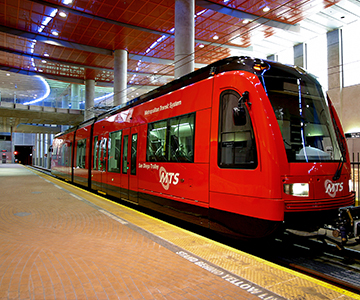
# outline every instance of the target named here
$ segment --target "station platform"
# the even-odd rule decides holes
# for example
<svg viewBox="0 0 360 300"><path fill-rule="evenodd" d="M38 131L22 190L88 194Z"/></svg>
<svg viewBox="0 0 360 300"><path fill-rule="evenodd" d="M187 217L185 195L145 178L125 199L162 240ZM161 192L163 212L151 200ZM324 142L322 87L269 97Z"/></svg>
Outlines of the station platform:
<svg viewBox="0 0 360 300"><path fill-rule="evenodd" d="M0 299L264 299L268 300L283 299L342 299L360 299L358 295L290 270L177 227L54 178L20 165L12 164L0 165Z"/></svg>

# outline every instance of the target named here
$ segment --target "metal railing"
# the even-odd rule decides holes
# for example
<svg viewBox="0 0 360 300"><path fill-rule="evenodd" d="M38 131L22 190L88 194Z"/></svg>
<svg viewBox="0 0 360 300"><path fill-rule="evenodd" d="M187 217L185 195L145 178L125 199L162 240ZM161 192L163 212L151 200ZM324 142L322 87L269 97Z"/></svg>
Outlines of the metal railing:
<svg viewBox="0 0 360 300"><path fill-rule="evenodd" d="M356 206L360 205L359 204L360 186L360 153L358 152L356 153L352 153L351 158L351 176L353 184L353 190L355 191L356 195Z"/></svg>

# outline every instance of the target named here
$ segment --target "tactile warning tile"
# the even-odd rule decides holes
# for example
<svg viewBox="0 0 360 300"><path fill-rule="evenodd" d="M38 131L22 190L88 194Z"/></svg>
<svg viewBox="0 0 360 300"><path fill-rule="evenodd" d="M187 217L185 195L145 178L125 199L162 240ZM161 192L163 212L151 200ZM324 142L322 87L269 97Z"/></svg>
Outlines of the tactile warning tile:
<svg viewBox="0 0 360 300"><path fill-rule="evenodd" d="M193 254L238 276L267 289L287 299L302 300L325 299L360 299L360 296L338 288L294 271L292 271L243 252L210 240L203 237L141 213L116 203L112 202L107 199L88 192L52 178L47 178L60 186L64 186L73 193L100 207L126 221L142 228L148 232L157 236L183 249L189 253ZM229 277L225 279L236 285L236 280Z"/></svg>

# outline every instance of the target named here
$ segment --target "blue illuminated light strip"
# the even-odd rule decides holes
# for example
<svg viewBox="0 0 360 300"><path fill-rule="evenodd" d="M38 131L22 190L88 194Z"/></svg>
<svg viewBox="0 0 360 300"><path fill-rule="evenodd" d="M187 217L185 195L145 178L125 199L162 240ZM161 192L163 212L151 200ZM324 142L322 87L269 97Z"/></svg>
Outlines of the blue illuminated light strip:
<svg viewBox="0 0 360 300"><path fill-rule="evenodd" d="M41 101L45 99L49 96L50 92L50 87L48 83L40 76L35 76L40 78L40 80L44 83L46 90L45 95L37 99L24 103L24 105L28 105L36 103ZM46 17L45 18L41 24L38 30L40 34L45 28L52 20L56 15L58 11L58 9L54 9L50 14L50 16ZM32 54L34 53L34 49L36 45L37 41L32 39L32 43L30 45L30 53ZM31 65L37 72L37 69L34 58L31 58Z"/></svg>
<svg viewBox="0 0 360 300"><path fill-rule="evenodd" d="M113 92L108 94L94 99L94 101L99 101L107 99L113 96L115 94Z"/></svg>
<svg viewBox="0 0 360 300"><path fill-rule="evenodd" d="M50 14L50 16L49 17L45 17L44 21L42 22L40 28L39 26L38 32L41 33L44 29L56 15L58 11L58 9L54 9Z"/></svg>
<svg viewBox="0 0 360 300"><path fill-rule="evenodd" d="M113 96L114 94L114 92L107 94L103 96L101 96L97 98L94 99L94 102L98 101L102 101L107 99ZM84 102L86 101L83 101L79 103L83 104L86 103Z"/></svg>
<svg viewBox="0 0 360 300"><path fill-rule="evenodd" d="M34 77L37 77L42 81L45 86L45 88L46 92L45 92L44 96L41 97L37 99L27 102L23 103L23 105L30 105L41 101L45 99L49 96L50 92L50 87L48 83L46 81L42 76L37 75Z"/></svg>

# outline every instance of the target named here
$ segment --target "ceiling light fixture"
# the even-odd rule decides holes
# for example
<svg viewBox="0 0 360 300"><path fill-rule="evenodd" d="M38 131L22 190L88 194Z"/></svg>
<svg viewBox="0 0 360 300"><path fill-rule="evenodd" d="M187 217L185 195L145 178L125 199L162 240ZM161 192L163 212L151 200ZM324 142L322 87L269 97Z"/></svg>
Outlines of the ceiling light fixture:
<svg viewBox="0 0 360 300"><path fill-rule="evenodd" d="M263 12L267 12L270 11L270 8L267 6L263 8Z"/></svg>
<svg viewBox="0 0 360 300"><path fill-rule="evenodd" d="M65 12L61 11L59 14L59 16L65 18L67 15Z"/></svg>
<svg viewBox="0 0 360 300"><path fill-rule="evenodd" d="M214 40L218 40L219 38L219 36L215 34L213 37Z"/></svg>
<svg viewBox="0 0 360 300"><path fill-rule="evenodd" d="M200 44L199 47L200 48L204 48L204 44Z"/></svg>
<svg viewBox="0 0 360 300"><path fill-rule="evenodd" d="M52 35L57 36L60 34L55 30L52 30L51 34L52 32Z"/></svg>

